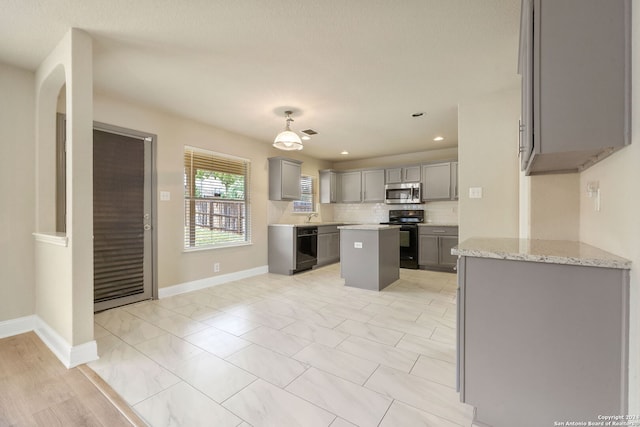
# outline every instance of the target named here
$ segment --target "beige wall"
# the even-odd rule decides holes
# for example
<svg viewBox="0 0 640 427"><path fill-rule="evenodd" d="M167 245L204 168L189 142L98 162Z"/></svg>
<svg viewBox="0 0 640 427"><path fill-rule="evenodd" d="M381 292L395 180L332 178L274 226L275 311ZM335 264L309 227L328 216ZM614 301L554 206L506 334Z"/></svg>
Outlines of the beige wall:
<svg viewBox="0 0 640 427"><path fill-rule="evenodd" d="M67 120L66 125L66 246L49 247L49 243L39 241L35 243L38 248L35 260L36 279L35 290L36 314L72 347L93 342L93 190L92 172L93 158L92 120L93 88L92 41L89 35L81 30L70 29L54 49L40 65L35 75L36 97L35 114L36 168L36 231L40 234L55 235L56 113L60 89L65 86Z"/></svg>
<svg viewBox="0 0 640 427"><path fill-rule="evenodd" d="M567 240L575 241L579 240L580 208L580 195L579 191L580 179L578 174L567 174L545 175L527 177L530 187L530 209L529 214L530 220L528 234L529 238L536 239Z"/></svg>
<svg viewBox="0 0 640 427"><path fill-rule="evenodd" d="M34 117L35 105L34 74L30 72L0 63L0 92L2 96L0 103L0 198L2 206L0 210L0 316L0 322L33 314L35 309L34 300L34 248L31 234L34 230L35 217L34 176Z"/></svg>
<svg viewBox="0 0 640 427"><path fill-rule="evenodd" d="M629 414L640 414L640 193L638 186L640 177L640 43L632 43L633 70L632 81L632 144L581 173L578 191L580 202L580 240L632 260L631 279L630 328L630 350L629 355L630 365ZM600 210L596 212L594 199L587 196L587 183L595 181L599 183L601 201ZM632 8L632 27L640 28L640 8ZM636 35L633 41L640 42L640 36Z"/></svg>
<svg viewBox="0 0 640 427"><path fill-rule="evenodd" d="M515 88L459 103L458 131L459 139L458 153L459 169L459 224L460 242L472 237L519 237L519 174L517 156L518 123L520 107L520 97L519 88ZM468 192L470 187L482 187L483 197L479 199L469 199Z"/></svg>
<svg viewBox="0 0 640 427"><path fill-rule="evenodd" d="M268 202L268 157L285 156L303 160L302 173L318 177L318 169L327 168L330 164L311 159L299 153L284 153L271 147L270 143L255 140L201 123L102 94L96 94L94 101L94 120L101 122L150 133L157 135L156 165L157 171L157 191L170 191L170 201L158 201L157 231L158 235L158 287L162 288L195 280L266 266L267 262L267 224L274 222L286 222L290 202ZM184 213L183 190L183 145L189 145L251 160L251 196L252 245L244 246L185 252L183 248L183 229ZM220 273L214 273L213 263L220 263Z"/></svg>

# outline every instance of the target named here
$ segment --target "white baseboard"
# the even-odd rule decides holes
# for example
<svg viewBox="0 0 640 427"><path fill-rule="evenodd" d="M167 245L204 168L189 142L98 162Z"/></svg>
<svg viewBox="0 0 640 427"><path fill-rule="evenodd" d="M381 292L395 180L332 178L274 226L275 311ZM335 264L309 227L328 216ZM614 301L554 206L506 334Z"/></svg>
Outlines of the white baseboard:
<svg viewBox="0 0 640 427"><path fill-rule="evenodd" d="M203 289L229 282L255 276L258 275L268 273L268 266L264 266L240 271L232 273L215 276L162 288L158 289L158 298L164 298L185 293Z"/></svg>
<svg viewBox="0 0 640 427"><path fill-rule="evenodd" d="M0 322L0 338L18 335L24 333L34 331L63 364L65 367L70 368L98 359L97 345L95 340L76 346L71 346L52 328L37 315L32 315Z"/></svg>
<svg viewBox="0 0 640 427"><path fill-rule="evenodd" d="M97 344L95 340L90 341L77 346L72 346L52 328L45 322L37 316L35 316L37 319L35 332L63 364L65 367L70 368L98 359Z"/></svg>
<svg viewBox="0 0 640 427"><path fill-rule="evenodd" d="M0 322L0 339L21 334L27 332L34 331L37 323L37 316L31 315L13 319Z"/></svg>

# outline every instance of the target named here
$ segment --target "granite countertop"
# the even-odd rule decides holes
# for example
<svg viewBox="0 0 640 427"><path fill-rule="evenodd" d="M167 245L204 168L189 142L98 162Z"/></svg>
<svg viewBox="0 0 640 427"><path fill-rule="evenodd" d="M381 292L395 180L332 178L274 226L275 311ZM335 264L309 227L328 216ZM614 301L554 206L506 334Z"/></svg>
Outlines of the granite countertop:
<svg viewBox="0 0 640 427"><path fill-rule="evenodd" d="M537 240L506 238L471 238L461 243L451 251L452 255L536 262L622 269L631 269L631 261L582 242L554 240Z"/></svg>
<svg viewBox="0 0 640 427"><path fill-rule="evenodd" d="M458 224L448 223L419 223L418 226L421 227L458 227Z"/></svg>
<svg viewBox="0 0 640 427"><path fill-rule="evenodd" d="M338 229L351 230L367 230L378 231L390 229L397 229L402 228L398 225L394 225L374 224L356 224L354 225L348 225L338 226Z"/></svg>

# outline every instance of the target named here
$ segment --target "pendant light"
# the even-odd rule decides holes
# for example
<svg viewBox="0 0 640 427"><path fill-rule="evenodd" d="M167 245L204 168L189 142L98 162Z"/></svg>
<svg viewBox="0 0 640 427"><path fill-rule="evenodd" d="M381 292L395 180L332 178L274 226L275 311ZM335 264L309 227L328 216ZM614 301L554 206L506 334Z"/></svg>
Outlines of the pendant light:
<svg viewBox="0 0 640 427"><path fill-rule="evenodd" d="M299 136L294 132L290 128L290 124L293 120L291 117L292 111L285 111L286 121L286 125L285 130L279 133L276 137L273 143L274 147L279 149L288 151L293 150L302 150L303 148L302 142Z"/></svg>

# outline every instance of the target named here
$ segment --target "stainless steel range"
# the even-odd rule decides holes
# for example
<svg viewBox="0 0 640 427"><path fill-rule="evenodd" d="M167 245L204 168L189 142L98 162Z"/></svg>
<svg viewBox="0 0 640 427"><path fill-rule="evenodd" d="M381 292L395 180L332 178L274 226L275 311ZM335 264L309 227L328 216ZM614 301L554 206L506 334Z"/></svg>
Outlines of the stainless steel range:
<svg viewBox="0 0 640 427"><path fill-rule="evenodd" d="M424 222L424 210L389 210L389 221L381 224L387 224L400 225L400 268L418 269L418 224Z"/></svg>

